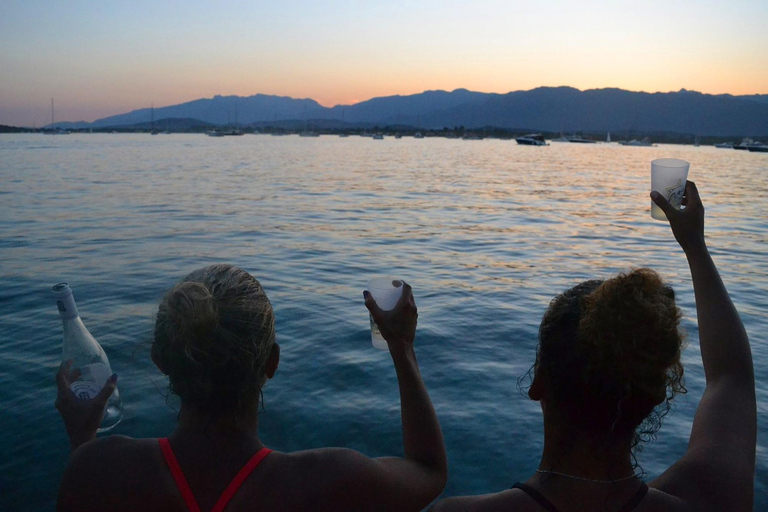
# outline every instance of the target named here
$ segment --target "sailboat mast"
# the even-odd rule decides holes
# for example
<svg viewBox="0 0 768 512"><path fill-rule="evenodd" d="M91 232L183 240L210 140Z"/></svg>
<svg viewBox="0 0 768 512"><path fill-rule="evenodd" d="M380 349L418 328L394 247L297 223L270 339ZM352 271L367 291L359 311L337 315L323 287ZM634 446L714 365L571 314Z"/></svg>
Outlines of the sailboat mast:
<svg viewBox="0 0 768 512"><path fill-rule="evenodd" d="M55 99L51 98L51 115L52 119L51 124L52 125L51 128L53 129L55 123L54 120L54 100Z"/></svg>

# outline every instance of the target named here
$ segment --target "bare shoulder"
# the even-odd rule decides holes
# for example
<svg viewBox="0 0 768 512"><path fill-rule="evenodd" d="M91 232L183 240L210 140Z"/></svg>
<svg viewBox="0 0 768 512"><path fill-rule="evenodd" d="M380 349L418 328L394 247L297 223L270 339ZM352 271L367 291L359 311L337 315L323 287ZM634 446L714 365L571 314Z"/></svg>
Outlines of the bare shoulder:
<svg viewBox="0 0 768 512"><path fill-rule="evenodd" d="M126 502L126 496L143 488L149 488L157 485L158 479L162 482L164 475L159 475L159 468L162 468L161 454L156 439L135 439L124 436L111 435L91 441L81 446L71 454L70 460L62 478L59 493L58 510L94 510L103 509L105 496ZM90 493L83 493L81 489L92 489ZM119 510L113 506L112 510Z"/></svg>
<svg viewBox="0 0 768 512"><path fill-rule="evenodd" d="M422 510L432 499L424 496L425 490L430 488L409 469L411 463L397 457L371 458L355 450L343 448L322 448L289 453L276 453L270 468L270 488L281 496L290 495L290 505L284 497L280 507L274 508L284 510L340 511L391 510ZM294 492L299 487L302 493ZM434 491L433 498L439 491Z"/></svg>
<svg viewBox="0 0 768 512"><path fill-rule="evenodd" d="M651 490L682 507L688 507L692 510L702 511L737 510L751 511L753 506L754 482L750 479L745 479L724 470L709 468L688 456L684 456L665 472L648 484Z"/></svg>
<svg viewBox="0 0 768 512"><path fill-rule="evenodd" d="M125 436L112 435L93 440L84 444L72 453L70 460L69 467L81 470L89 469L95 472L102 472L110 469L137 461L145 461L145 464L152 463L149 454L159 455L157 439L137 439Z"/></svg>
<svg viewBox="0 0 768 512"><path fill-rule="evenodd" d="M370 492L363 483L368 480L365 475L369 468L371 459L356 451L342 448L322 448L293 452L272 452L265 461L265 471L262 489L269 488L269 498L262 495L262 500L267 499L274 510L311 510L319 512L325 510L341 511L346 510L365 510L357 500ZM357 489L357 493L350 493L350 489Z"/></svg>
<svg viewBox="0 0 768 512"><path fill-rule="evenodd" d="M311 476L313 481L321 485L327 484L328 480L336 481L343 478L351 478L371 470L373 460L361 453L351 449L343 448L322 448L277 454L280 460L278 471L289 471L294 475L306 475Z"/></svg>

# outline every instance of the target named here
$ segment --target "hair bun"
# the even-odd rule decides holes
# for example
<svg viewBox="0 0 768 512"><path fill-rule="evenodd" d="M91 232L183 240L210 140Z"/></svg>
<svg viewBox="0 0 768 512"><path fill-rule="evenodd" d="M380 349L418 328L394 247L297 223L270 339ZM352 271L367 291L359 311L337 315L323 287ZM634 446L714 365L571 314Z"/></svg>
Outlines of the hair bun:
<svg viewBox="0 0 768 512"><path fill-rule="evenodd" d="M182 282L171 291L168 297L168 310L169 319L176 329L176 339L184 345L184 351L194 359L194 354L199 351L205 352L212 341L212 335L218 324L219 320L218 309L214 297L204 284L196 282Z"/></svg>
<svg viewBox="0 0 768 512"><path fill-rule="evenodd" d="M651 269L641 268L605 281L600 287L584 298L579 329L579 343L588 348L591 364L587 374L609 376L613 386L619 386L624 396L644 397L660 401L664 399L666 385L679 386L682 371L680 364L681 334L678 327L682 314L675 304L673 290L664 284L659 275Z"/></svg>

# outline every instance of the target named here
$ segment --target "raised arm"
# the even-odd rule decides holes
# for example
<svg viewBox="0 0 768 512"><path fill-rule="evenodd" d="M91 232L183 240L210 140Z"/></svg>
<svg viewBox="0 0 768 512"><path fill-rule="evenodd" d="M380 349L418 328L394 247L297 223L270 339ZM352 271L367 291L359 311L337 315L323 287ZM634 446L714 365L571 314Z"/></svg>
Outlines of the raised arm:
<svg viewBox="0 0 768 512"><path fill-rule="evenodd" d="M752 510L753 505L756 440L756 406L754 377L751 352L746 332L706 246L704 235L704 210L695 184L689 181L686 186L685 209L677 211L660 195L652 193L652 198L668 217L674 236L686 254L691 271L697 310L700 346L706 381L706 387L695 416L688 449L684 456L650 485L696 505L696 510Z"/></svg>
<svg viewBox="0 0 768 512"><path fill-rule="evenodd" d="M382 311L368 292L364 292L365 302L388 345L396 370L400 394L404 457L387 457L370 459L359 454L347 453L348 460L354 468L351 484L359 490L358 495L364 502L355 509L364 510L364 504L378 510L417 511L423 509L443 491L447 478L447 465L443 437L437 417L420 373L414 349L415 332L418 314L411 288L408 284L403 283L403 295L392 311Z"/></svg>

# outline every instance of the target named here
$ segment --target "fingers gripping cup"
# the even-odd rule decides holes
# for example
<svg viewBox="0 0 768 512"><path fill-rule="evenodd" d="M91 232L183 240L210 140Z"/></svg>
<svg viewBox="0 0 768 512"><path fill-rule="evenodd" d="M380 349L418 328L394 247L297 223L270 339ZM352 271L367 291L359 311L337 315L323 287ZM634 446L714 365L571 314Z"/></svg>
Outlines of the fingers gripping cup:
<svg viewBox="0 0 768 512"><path fill-rule="evenodd" d="M653 160L651 164L651 190L659 192L676 209L680 209L683 197L690 164L686 161L678 159L666 158ZM652 218L659 220L668 220L663 211L652 200L651 209Z"/></svg>
<svg viewBox="0 0 768 512"><path fill-rule="evenodd" d="M378 277L370 280L367 285L367 289L381 310L388 311L395 307L403 292L403 282L389 277ZM373 318L369 313L370 320L372 345L376 348L383 350L389 349L387 344Z"/></svg>

